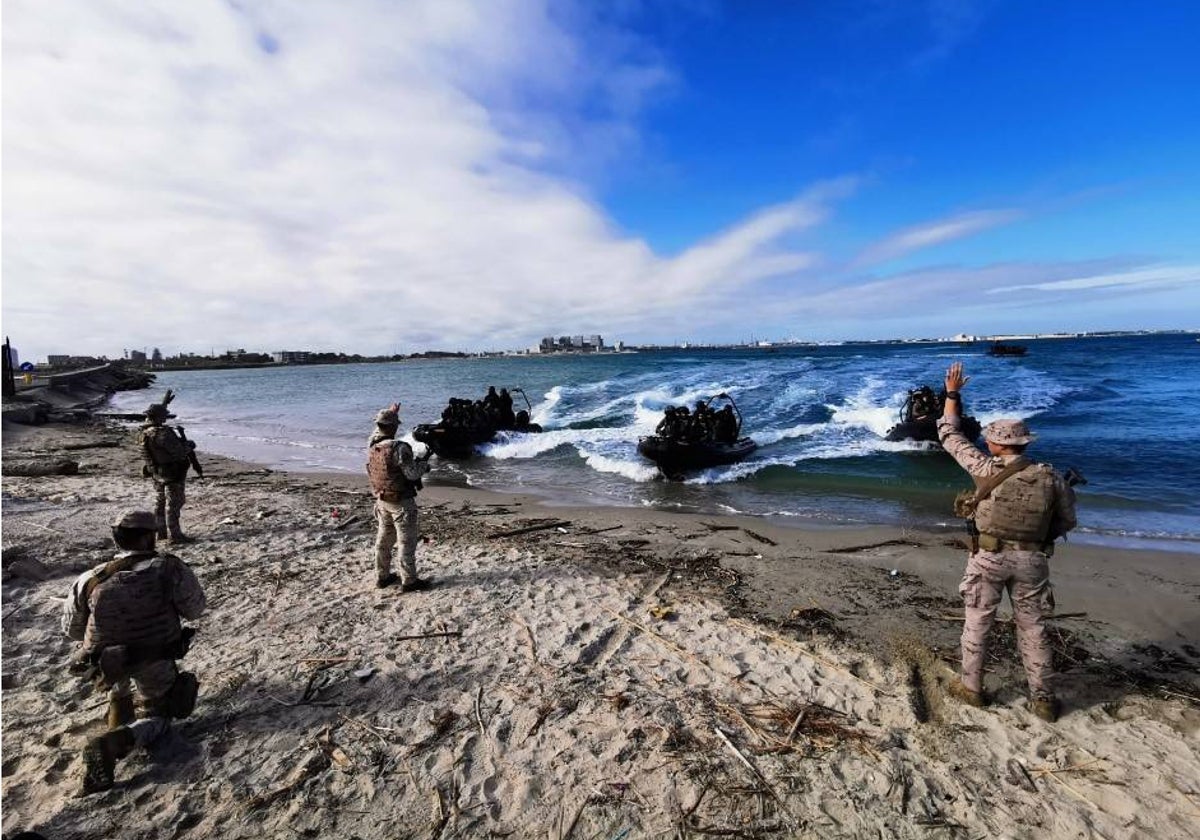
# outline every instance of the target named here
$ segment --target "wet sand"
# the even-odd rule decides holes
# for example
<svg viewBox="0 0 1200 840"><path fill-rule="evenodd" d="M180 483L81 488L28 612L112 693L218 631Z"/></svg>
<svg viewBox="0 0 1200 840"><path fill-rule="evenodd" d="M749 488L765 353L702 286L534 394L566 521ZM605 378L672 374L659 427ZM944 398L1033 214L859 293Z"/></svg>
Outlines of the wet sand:
<svg viewBox="0 0 1200 840"><path fill-rule="evenodd" d="M100 425L4 426L5 465L37 452L78 458L81 475L3 479L3 830L39 829L49 837L484 836L1109 837L1191 837L1200 815L1200 569L1195 556L1067 544L1052 561L1059 614L1053 632L1066 715L1052 726L1027 713L1010 623L998 626L987 682L997 701L982 711L944 701L943 687L957 658L957 584L965 557L959 534L886 528L798 529L756 519L635 509L554 507L531 498L439 485L436 470L420 500L424 535L417 565L438 582L429 592L406 594L373 587L371 500L357 476L285 474L202 454L207 478L190 482L183 524L201 540L176 552L195 568L211 602L185 666L201 678L200 706L165 742L120 763L114 790L80 799L80 747L101 725L103 699L64 671L73 645L58 632L59 600L75 575L109 557L108 524L119 510L152 504L129 432Z"/></svg>

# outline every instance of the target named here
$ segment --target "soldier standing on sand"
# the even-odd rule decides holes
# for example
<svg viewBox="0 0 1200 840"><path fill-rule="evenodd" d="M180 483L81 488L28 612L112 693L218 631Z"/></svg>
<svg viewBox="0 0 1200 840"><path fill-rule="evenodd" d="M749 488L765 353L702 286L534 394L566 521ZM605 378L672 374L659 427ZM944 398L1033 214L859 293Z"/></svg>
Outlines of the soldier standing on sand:
<svg viewBox="0 0 1200 840"><path fill-rule="evenodd" d="M183 438L182 433L165 425L165 421L176 416L169 413L167 407L174 395L169 389L162 402L151 404L145 412L146 420L139 435L144 459L143 474L153 480L156 491L156 507L157 535L159 539L168 539L173 544L191 543L194 539L183 534L180 523L180 512L185 503L185 483L189 466L193 463L195 444Z"/></svg>
<svg viewBox="0 0 1200 840"><path fill-rule="evenodd" d="M375 510L377 533L374 551L377 587L384 588L395 582L398 577L391 570L393 550L399 537L401 547L400 570L401 592L408 592L428 589L430 581L417 576L415 560L416 547L419 540L418 515L416 496L422 486L421 479L428 470L428 453L422 458L415 458L410 444L394 439L399 426L399 403L394 403L389 407L378 412L375 419L376 428L369 440L367 471L372 491L376 499Z"/></svg>
<svg viewBox="0 0 1200 840"><path fill-rule="evenodd" d="M977 708L986 705L981 684L988 634L1006 589L1012 604L1020 654L1029 685L1031 711L1048 722L1056 721L1061 708L1051 688L1052 656L1044 622L1055 606L1047 566L1056 539L1076 526L1075 495L1064 479L1050 465L1034 463L1023 456L1027 445L1036 438L1021 420L997 420L982 430L990 458L960 433L960 391L968 382L960 362L953 363L945 375L946 402L937 430L943 447L974 479L972 547L960 589L966 611L961 640L962 654L961 679L950 686L950 695Z"/></svg>
<svg viewBox="0 0 1200 840"><path fill-rule="evenodd" d="M97 685L109 690L107 721L109 731L90 740L84 750L84 794L111 788L116 762L137 746L147 746L165 735L171 718L185 718L193 712L199 684L193 673L177 671L175 660L185 654L192 631L181 626L180 618L198 619L207 602L195 574L180 558L155 552L156 517L148 511L124 513L113 525L113 540L122 551L110 562L82 574L73 584L64 604L61 627L68 638L84 643L78 663L98 671Z"/></svg>

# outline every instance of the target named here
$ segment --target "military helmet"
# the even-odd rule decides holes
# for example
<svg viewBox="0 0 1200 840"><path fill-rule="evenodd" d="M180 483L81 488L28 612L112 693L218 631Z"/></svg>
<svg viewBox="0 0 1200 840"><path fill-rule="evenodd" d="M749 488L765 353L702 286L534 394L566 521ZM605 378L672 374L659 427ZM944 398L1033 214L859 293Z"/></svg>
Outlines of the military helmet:
<svg viewBox="0 0 1200 840"><path fill-rule="evenodd" d="M153 420L165 420L176 416L168 411L167 407L161 403L152 403L144 413L147 418Z"/></svg>
<svg viewBox="0 0 1200 840"><path fill-rule="evenodd" d="M1027 445L1035 440L1036 436L1023 421L1014 419L1001 419L988 424L983 430L985 440L1000 445Z"/></svg>
<svg viewBox="0 0 1200 840"><path fill-rule="evenodd" d="M136 530L157 531L157 523L155 514L148 511L129 510L124 512L112 523L112 527L130 530Z"/></svg>
<svg viewBox="0 0 1200 840"><path fill-rule="evenodd" d="M376 415L375 420L375 425L386 427L392 427L399 426L400 422L398 412L389 408L380 410Z"/></svg>

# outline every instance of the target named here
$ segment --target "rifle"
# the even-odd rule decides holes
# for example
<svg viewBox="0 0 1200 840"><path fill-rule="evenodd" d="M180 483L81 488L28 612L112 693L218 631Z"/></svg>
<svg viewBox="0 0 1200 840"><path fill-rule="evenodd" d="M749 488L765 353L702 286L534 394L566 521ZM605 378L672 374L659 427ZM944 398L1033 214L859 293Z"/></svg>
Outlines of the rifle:
<svg viewBox="0 0 1200 840"><path fill-rule="evenodd" d="M203 471L195 453L194 445L187 439L183 426L175 426L181 440L187 444L191 444L189 447L188 458L190 465L195 472L198 478L203 478Z"/></svg>

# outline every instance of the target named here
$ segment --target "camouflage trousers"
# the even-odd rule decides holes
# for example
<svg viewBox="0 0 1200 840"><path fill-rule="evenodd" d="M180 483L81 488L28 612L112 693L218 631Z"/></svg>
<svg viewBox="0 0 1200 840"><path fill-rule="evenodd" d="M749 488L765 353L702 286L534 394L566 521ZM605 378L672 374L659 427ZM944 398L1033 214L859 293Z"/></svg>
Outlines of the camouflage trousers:
<svg viewBox="0 0 1200 840"><path fill-rule="evenodd" d="M384 579L391 571L393 550L398 540L401 545L399 572L401 583L407 583L416 579L416 548L419 540L418 511L415 497L410 497L394 503L377 499L374 512L377 523L377 533L374 550L375 565L378 579Z"/></svg>
<svg viewBox="0 0 1200 840"><path fill-rule="evenodd" d="M185 481L166 482L155 479L154 483L156 490L156 499L155 514L157 526L157 534L159 538L169 537L173 539L182 535L180 523L180 512L185 503Z"/></svg>
<svg viewBox="0 0 1200 840"><path fill-rule="evenodd" d="M1046 617L1054 610L1054 597L1049 579L1048 558L1042 552L1014 551L993 552L979 551L970 556L959 589L964 601L965 618L961 640L962 658L962 682L967 688L977 692L982 690L982 676L987 650L987 636L1006 590L1009 594L1013 610L1019 650L1032 698L1048 699L1054 695L1050 685L1052 674L1052 656L1045 625Z"/></svg>
<svg viewBox="0 0 1200 840"><path fill-rule="evenodd" d="M110 702L115 702L120 698L133 696L136 687L136 703L139 717L151 718L160 716L163 702L174 684L178 675L175 663L171 660L155 660L135 669L130 676L115 682L110 689L109 696Z"/></svg>

